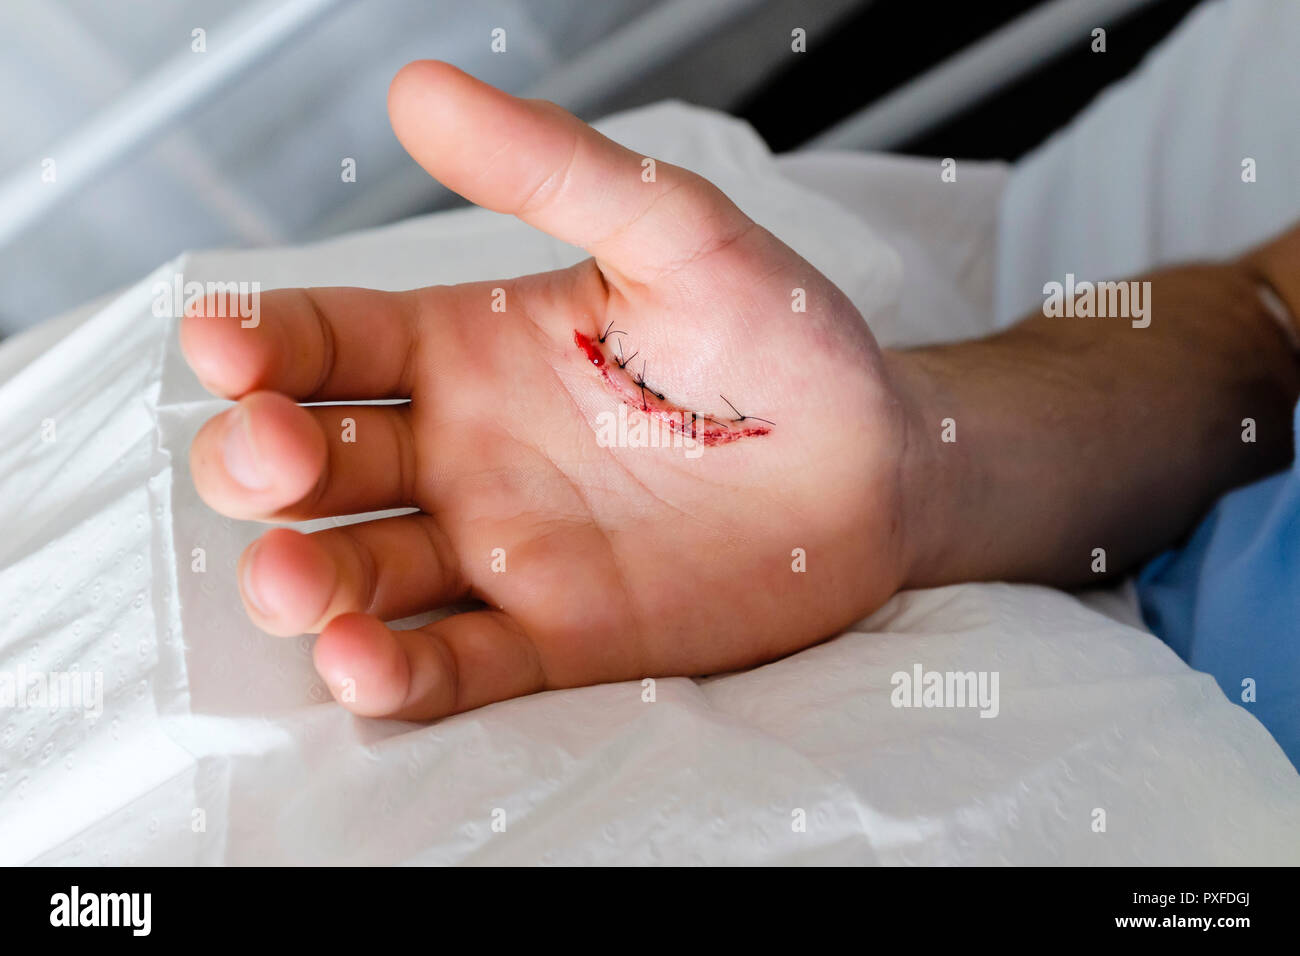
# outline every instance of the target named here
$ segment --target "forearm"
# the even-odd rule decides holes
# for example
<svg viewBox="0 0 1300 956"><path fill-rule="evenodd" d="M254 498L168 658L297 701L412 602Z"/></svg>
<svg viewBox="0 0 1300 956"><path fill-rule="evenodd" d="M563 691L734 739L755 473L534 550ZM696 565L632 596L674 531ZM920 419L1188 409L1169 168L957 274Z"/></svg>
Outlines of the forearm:
<svg viewBox="0 0 1300 956"><path fill-rule="evenodd" d="M1097 579L1095 549L1104 549L1107 573L1121 572L1179 539L1224 491L1284 466L1292 457L1291 410L1300 391L1300 373L1288 340L1257 294L1255 279L1243 265L1187 266L1142 277L1150 281L1150 326L1136 329L1127 319L1033 316L1002 333L976 342L890 353L885 358L908 407L908 437L904 463L906 533L912 547L907 585L926 586L964 580L1005 579L1077 586ZM1254 442L1243 440L1245 418L1254 420Z"/></svg>

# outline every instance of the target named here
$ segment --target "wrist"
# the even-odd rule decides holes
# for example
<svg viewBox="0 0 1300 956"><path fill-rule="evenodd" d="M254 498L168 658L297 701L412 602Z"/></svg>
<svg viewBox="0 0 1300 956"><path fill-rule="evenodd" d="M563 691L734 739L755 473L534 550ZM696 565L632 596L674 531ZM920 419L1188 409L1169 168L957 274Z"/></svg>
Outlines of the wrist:
<svg viewBox="0 0 1300 956"><path fill-rule="evenodd" d="M1238 265L1255 284L1266 311L1282 330L1293 352L1300 352L1300 228L1294 228L1249 253L1240 260Z"/></svg>
<svg viewBox="0 0 1300 956"><path fill-rule="evenodd" d="M899 464L900 521L905 536L904 587L933 586L965 580L1027 580L1073 587L1096 579L1091 556L1101 548L1107 574L1120 573L1183 535L1220 493L1283 465L1291 456L1291 415L1300 387L1300 363L1254 287L1259 272L1244 264L1176 267L1151 274L1156 315L1149 328L1033 316L987 339L885 354L885 366L904 421ZM1281 263L1300 260L1300 232L1293 260L1283 258L1274 244L1267 264L1277 284L1287 289ZM1239 432L1249 418L1259 439L1245 444ZM1300 306L1300 279L1294 280L1292 302Z"/></svg>
<svg viewBox="0 0 1300 956"><path fill-rule="evenodd" d="M962 579L962 546L971 539L974 529L965 527L973 515L981 483L963 444L957 441L953 396L933 355L925 352L884 350L884 368L899 403L901 443L899 454L899 520L902 534L901 576L904 588L934 586Z"/></svg>

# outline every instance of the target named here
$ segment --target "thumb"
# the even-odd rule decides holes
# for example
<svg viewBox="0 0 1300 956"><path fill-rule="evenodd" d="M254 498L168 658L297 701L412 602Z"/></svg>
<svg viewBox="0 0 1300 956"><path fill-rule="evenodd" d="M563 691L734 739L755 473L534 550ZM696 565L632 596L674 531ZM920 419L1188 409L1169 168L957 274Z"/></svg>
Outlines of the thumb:
<svg viewBox="0 0 1300 956"><path fill-rule="evenodd" d="M515 216L557 238L581 247L631 281L650 282L732 241L754 224L709 181L684 169L652 161L608 139L571 114L548 102L516 98L439 61L416 61L401 69L390 86L388 108L395 134L412 157L441 183L478 205Z"/></svg>

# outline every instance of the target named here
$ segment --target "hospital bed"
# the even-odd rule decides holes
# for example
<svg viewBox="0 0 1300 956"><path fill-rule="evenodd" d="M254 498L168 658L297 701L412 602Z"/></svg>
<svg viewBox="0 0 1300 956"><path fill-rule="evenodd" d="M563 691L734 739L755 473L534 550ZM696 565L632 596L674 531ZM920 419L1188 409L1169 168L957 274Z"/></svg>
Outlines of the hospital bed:
<svg viewBox="0 0 1300 956"><path fill-rule="evenodd" d="M262 526L221 518L198 502L188 472L186 448L201 422L227 404L207 395L180 359L174 322L151 314L155 281L242 278L274 286L355 284L391 290L564 267L583 255L500 215L460 209L296 248L188 253L127 289L0 347L0 499L6 533L0 544L0 670L103 672L103 714L14 708L0 713L0 863L417 863L1256 864L1300 862L1300 776L1253 716L1144 629L1126 587L1080 595L1020 584L972 584L903 593L838 638L743 673L658 681L652 703L636 681L534 695L425 725L357 719L333 704L311 668L310 638L275 640L255 630L239 608L233 562ZM1125 273L1181 258L1230 254L1300 216L1300 187L1283 173L1300 153L1300 133L1280 80L1295 81L1300 17L1283 2L1205 4L1141 68L1016 166L958 161L956 183L941 183L938 160L814 150L774 158L745 124L675 103L622 114L599 125L629 146L700 171L846 290L885 346L980 335L1039 305L1042 275ZM1000 712L892 707L892 676L914 668L1000 673ZM1235 175L1244 143L1267 176L1248 187Z"/></svg>

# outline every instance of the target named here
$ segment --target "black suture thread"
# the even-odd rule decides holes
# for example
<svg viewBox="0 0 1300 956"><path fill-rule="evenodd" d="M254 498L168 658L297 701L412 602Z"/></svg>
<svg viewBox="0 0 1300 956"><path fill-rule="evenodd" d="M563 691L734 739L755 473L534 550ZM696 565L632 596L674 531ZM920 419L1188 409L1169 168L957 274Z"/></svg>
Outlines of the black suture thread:
<svg viewBox="0 0 1300 956"><path fill-rule="evenodd" d="M599 336L598 340L602 345L611 334L626 335L627 333L621 330L615 330L611 331L615 320L611 320L604 333Z"/></svg>
<svg viewBox="0 0 1300 956"><path fill-rule="evenodd" d="M644 359L640 375L634 374L634 383L641 391L641 410L648 411L648 405L645 396L647 390L661 401L666 401L665 393L657 391L646 382L647 362ZM775 427L775 422L761 417L743 414L729 399L720 394L719 396L731 409L737 417L730 421L737 423L742 423L750 420L762 422ZM707 422L730 430L730 424L712 416L700 414L692 411L692 436L696 435L697 421L700 417ZM618 354L615 360L620 369L626 370L627 366L639 353L639 349L625 358L622 353L622 344L621 339L618 345ZM610 335L627 335L621 330L612 330L613 319L598 340L603 344Z"/></svg>
<svg viewBox="0 0 1300 956"><path fill-rule="evenodd" d="M736 406L723 396L718 396L735 412L738 417L732 420L738 423L750 420L755 420L764 422L775 427L775 423L769 420L755 416L746 415L740 412Z"/></svg>

